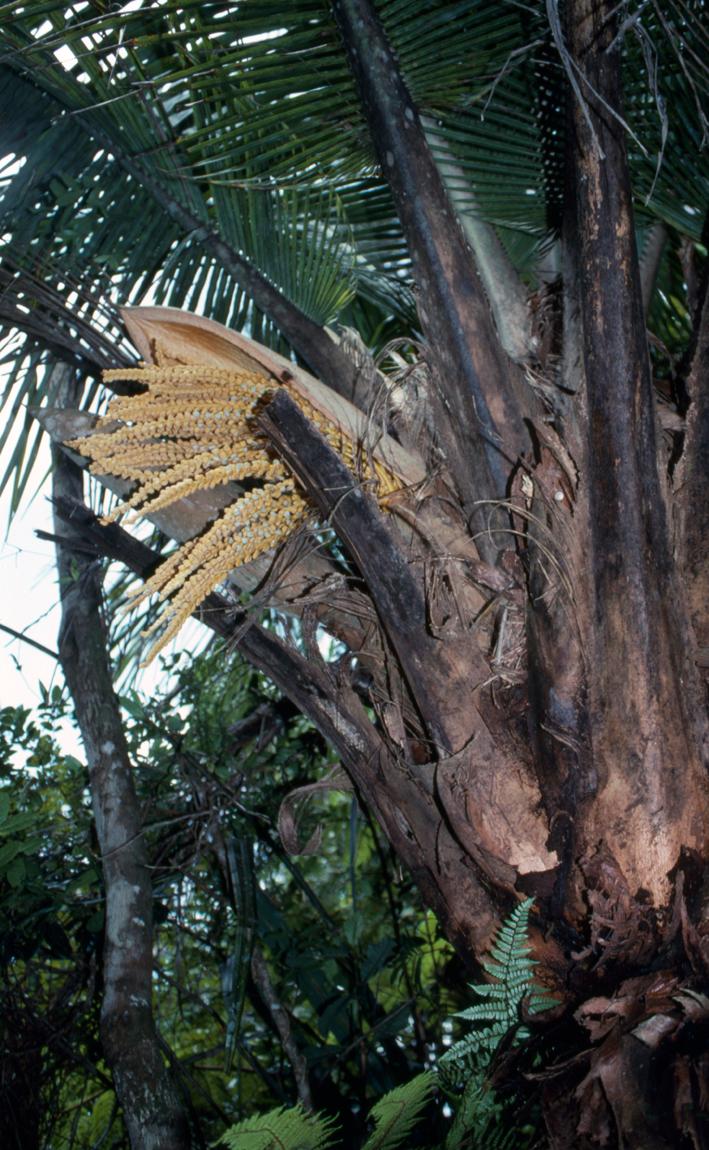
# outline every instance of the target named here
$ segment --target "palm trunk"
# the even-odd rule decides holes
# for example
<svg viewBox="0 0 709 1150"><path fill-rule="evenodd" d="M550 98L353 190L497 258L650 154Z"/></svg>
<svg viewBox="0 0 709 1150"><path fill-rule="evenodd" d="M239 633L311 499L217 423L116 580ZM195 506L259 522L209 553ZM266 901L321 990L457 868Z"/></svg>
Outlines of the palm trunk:
<svg viewBox="0 0 709 1150"><path fill-rule="evenodd" d="M700 995L709 974L706 877L707 793L698 672L708 640L701 476L707 459L707 407L700 384L709 345L706 308L698 319L696 357L688 380L686 437L673 488L658 438L626 153L615 7L604 0L568 0L565 33L553 0L547 6L560 59L570 76L568 164L562 240L563 314L556 317L561 353L546 382L547 408L500 346L481 283L399 67L370 0L334 0L333 5L377 153L397 208L416 274L433 396L438 478L390 498L386 515L284 392L261 411L261 425L341 541L357 578L327 605L327 629L341 637L372 679L370 693L349 678L347 660L333 667L308 659L244 616L236 629L241 650L318 725L461 953L471 963L480 958L504 915L523 893L537 898L533 938L539 973L559 994L571 1050L546 1070L543 1092L553 1150L609 1145L657 1150L705 1144L700 1107L706 1095L706 1058L695 1036L706 1032L708 1009ZM85 688L88 646L69 639L99 600L95 575L83 559L85 595L64 590L68 623L62 655L79 697ZM103 529L88 518L79 529L144 573L155 557L116 528ZM122 836L101 811L102 850L109 860L124 859ZM105 737L86 722L98 781L108 772ZM222 602L211 596L202 618L225 634L235 632ZM124 794L136 844L142 841L128 782ZM129 857L136 892L144 856L137 845Z"/></svg>
<svg viewBox="0 0 709 1150"><path fill-rule="evenodd" d="M587 648L590 663L589 714L598 791L582 819L586 853L600 842L615 857L630 891L647 890L657 908L668 905L671 888L669 874L684 849L697 851L705 843L706 827L701 811L686 802L687 791L700 797L705 781L694 724L688 709L693 679L682 593L675 573L667 523L666 492L659 481L655 407L644 321L624 132L616 116L622 114L619 48L610 48L615 30L610 7L580 0L569 9L572 51L589 88L587 108L575 103L577 217L581 248L581 299L586 407L587 478L591 554L586 559Z"/></svg>

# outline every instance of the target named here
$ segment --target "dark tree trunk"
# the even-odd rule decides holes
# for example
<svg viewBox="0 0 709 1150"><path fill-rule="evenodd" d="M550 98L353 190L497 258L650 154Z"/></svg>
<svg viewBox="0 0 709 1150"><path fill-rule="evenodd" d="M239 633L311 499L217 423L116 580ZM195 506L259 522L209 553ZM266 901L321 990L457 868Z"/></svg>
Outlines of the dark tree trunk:
<svg viewBox="0 0 709 1150"><path fill-rule="evenodd" d="M371 5L361 0L335 0L333 6L383 173L389 183L413 262L414 274L420 294L419 312L437 382L433 392L437 428L469 519L480 531L479 549L484 559L494 559L502 542L490 528L490 506L485 501L505 498L511 462L530 445L524 419L537 408L534 394L523 386L521 370L507 358L497 337L484 291L460 226L427 143L417 111ZM477 438L478 450L471 453L459 430L464 427Z"/></svg>
<svg viewBox="0 0 709 1150"><path fill-rule="evenodd" d="M704 812L686 799L687 793L700 796L705 780L691 705L695 675L683 614L684 597L675 572L667 523L667 488L659 482L655 403L644 323L624 131L616 116L622 114L619 47L611 48L617 26L609 6L581 0L569 6L570 41L575 60L586 79L586 106L574 105L577 222L581 257L581 298L585 391L585 468L590 536L585 561L584 646L590 666L588 708L593 753L594 797L576 828L586 856L601 841L620 866L630 891L647 890L657 908L668 905L671 888L669 876L683 848L699 848L705 838Z"/></svg>
<svg viewBox="0 0 709 1150"><path fill-rule="evenodd" d="M62 617L59 641L59 657L73 701L87 757L91 795L103 871L105 895L105 933L101 1014L101 1038L133 1150L187 1150L191 1142L185 1108L162 1054L152 1012L153 942L153 893L147 853L118 702L113 687L105 627L102 618L102 564L80 547L72 548L71 538L81 539L70 523L62 522L57 551ZM83 479L81 469L55 448L53 463L53 499L82 499ZM71 401L73 371L67 367L57 367L66 377L66 400Z"/></svg>

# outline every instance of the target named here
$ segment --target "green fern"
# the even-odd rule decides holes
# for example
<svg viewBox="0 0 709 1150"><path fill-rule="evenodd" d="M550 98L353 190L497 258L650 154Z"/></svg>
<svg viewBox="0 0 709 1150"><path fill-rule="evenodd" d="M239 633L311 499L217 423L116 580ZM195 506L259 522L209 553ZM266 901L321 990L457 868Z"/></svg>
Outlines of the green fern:
<svg viewBox="0 0 709 1150"><path fill-rule="evenodd" d="M539 1013L555 1003L533 983L534 961L529 957L530 946L527 936L529 913L534 900L528 898L513 911L496 936L489 960L482 965L495 982L471 986L480 1001L455 1016L479 1024L440 1059L438 1077L427 1071L386 1094L373 1107L369 1115L375 1127L361 1150L401 1150L438 1083L451 1095L456 1114L441 1150L522 1150L528 1143L532 1128L519 1129L509 1119L509 1112L485 1081L486 1071L499 1044L512 1028L518 1043L530 1033L519 1021L519 1007L525 999L529 1013ZM281 1108L232 1126L219 1142L232 1150L331 1150L335 1143L334 1123L323 1115L310 1115L300 1106L291 1109Z"/></svg>
<svg viewBox="0 0 709 1150"><path fill-rule="evenodd" d="M521 1150L524 1145L523 1132L510 1122L504 1106L498 1099L493 1090L486 1084L482 1075L469 1077L462 1094L456 1101L454 1118L444 1144L438 1150L516 1150Z"/></svg>
<svg viewBox="0 0 709 1150"><path fill-rule="evenodd" d="M280 1107L266 1114L252 1117L230 1127L218 1142L232 1150L327 1150L334 1145L334 1121L326 1117L307 1113L300 1105L293 1108Z"/></svg>
<svg viewBox="0 0 709 1150"><path fill-rule="evenodd" d="M530 946L527 935L529 914L533 902L531 898L519 904L501 927L491 951L491 959L483 963L483 967L495 982L470 985L480 1001L455 1016L477 1024L467 1035L452 1046L440 1060L441 1078L444 1086L459 1087L473 1074L484 1072L501 1041L511 1029L516 1029L515 1041L519 1042L529 1036L529 1030L519 1024L519 1008L524 999L529 1013L538 1013L554 1005L554 1000L543 993L533 982L535 961L529 957Z"/></svg>
<svg viewBox="0 0 709 1150"><path fill-rule="evenodd" d="M217 1144L224 1144L232 1150L330 1150L335 1145L333 1121L323 1116L308 1114L301 1106L291 1108L280 1108L263 1115L248 1119L230 1127ZM386 1094L371 1108L370 1117L374 1124L374 1130L362 1150L398 1150L402 1145L419 1119L422 1111L431 1098L435 1085L435 1076L427 1071Z"/></svg>
<svg viewBox="0 0 709 1150"><path fill-rule="evenodd" d="M402 1145L419 1119L424 1108L431 1098L436 1081L434 1075L424 1071L409 1082L387 1093L375 1104L370 1113L370 1119L375 1123L375 1128L362 1150L395 1150Z"/></svg>

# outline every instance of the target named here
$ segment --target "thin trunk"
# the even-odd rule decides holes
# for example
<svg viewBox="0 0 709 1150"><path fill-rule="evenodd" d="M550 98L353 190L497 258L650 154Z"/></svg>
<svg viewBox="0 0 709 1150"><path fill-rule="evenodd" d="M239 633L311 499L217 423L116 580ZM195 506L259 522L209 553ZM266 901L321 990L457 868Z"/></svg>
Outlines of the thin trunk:
<svg viewBox="0 0 709 1150"><path fill-rule="evenodd" d="M286 1007L280 1002L261 949L255 946L251 961L251 970L253 979L272 1021L273 1026L277 1033L286 1057L290 1063L294 1076L299 1101L306 1110L313 1111L313 1103L307 1061L304 1054L294 1039L292 1031L293 1023L292 1016Z"/></svg>
<svg viewBox="0 0 709 1150"><path fill-rule="evenodd" d="M97 837L102 859L105 893L104 993L101 1008L101 1039L133 1150L189 1150L190 1136L184 1107L161 1052L152 1011L153 941L152 884L131 767L108 658L106 630L102 619L101 572L98 560L86 555L86 548L70 546L72 535L78 544L81 536L63 522L57 552L62 614L59 644L60 660L72 697L87 757ZM63 451L53 448L53 498L81 500L83 493L82 472ZM78 395L72 395L71 368L56 368L67 375L65 400L76 403Z"/></svg>

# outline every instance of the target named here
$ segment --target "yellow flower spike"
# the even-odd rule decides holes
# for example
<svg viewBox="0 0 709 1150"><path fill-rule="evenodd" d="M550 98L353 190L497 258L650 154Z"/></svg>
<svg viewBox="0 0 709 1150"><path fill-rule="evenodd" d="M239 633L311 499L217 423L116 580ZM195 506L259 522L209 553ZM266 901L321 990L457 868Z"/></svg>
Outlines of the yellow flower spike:
<svg viewBox="0 0 709 1150"><path fill-rule="evenodd" d="M234 482L258 485L235 499L202 533L175 550L131 597L131 607L156 592L165 602L159 618L143 633L147 636L161 631L145 659L149 662L176 633L201 602L233 569L250 562L285 541L311 511L282 462L256 424L256 415L278 385L292 392L295 401L351 469L359 473L384 499L401 488L401 482L382 462L364 457L345 431L295 391L263 374L215 366L174 364L105 371L104 379L137 382L145 388L138 395L114 397L93 435L72 441L67 445L92 460L90 468L93 474L113 474L136 484L135 491L103 520L110 523L130 512L148 516L196 492Z"/></svg>

